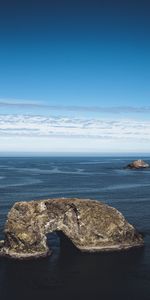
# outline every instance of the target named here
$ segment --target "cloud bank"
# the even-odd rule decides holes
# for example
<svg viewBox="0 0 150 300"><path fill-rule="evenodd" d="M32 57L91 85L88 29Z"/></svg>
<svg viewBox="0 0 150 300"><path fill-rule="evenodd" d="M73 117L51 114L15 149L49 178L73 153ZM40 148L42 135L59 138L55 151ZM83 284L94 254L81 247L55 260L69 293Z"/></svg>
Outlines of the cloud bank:
<svg viewBox="0 0 150 300"><path fill-rule="evenodd" d="M18 100L18 101L13 99L11 100L0 99L0 108L5 108L5 109L9 108L20 109L45 109L49 111L58 111L83 112L104 113L118 114L122 113L129 114L129 113L136 114L142 114L144 113L149 114L150 112L150 106L141 106L137 107L133 106L114 106L110 107L98 106L92 106L64 105L51 105L45 104L38 102L29 101L25 100Z"/></svg>
<svg viewBox="0 0 150 300"><path fill-rule="evenodd" d="M117 140L121 139L132 140L150 140L150 121L124 120L109 120L81 118L55 117L49 117L37 115L0 115L0 136L6 137L10 137L14 136L19 137L46 137L85 138L111 140Z"/></svg>

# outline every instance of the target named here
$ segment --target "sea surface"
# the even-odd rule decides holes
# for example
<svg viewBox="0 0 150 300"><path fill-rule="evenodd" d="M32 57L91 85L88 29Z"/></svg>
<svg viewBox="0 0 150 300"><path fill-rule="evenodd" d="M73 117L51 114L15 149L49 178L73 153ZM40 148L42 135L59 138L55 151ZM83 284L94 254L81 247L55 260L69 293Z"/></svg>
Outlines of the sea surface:
<svg viewBox="0 0 150 300"><path fill-rule="evenodd" d="M49 243L53 249L53 253L51 257L32 261L18 261L0 258L0 300L43 299L98 299L103 300L112 299L128 300L133 299L150 300L150 169L140 170L129 170L124 168L128 163L135 159L134 157L58 157L12 158L3 158L0 158L0 239L3 239L3 231L8 212L12 206L17 201L26 201L56 197L75 197L96 199L113 206L121 211L130 222L144 235L145 247L128 251L120 252L89 254L85 254L74 251L71 249L61 249L59 239L55 233L48 236ZM150 157L142 158L150 163Z"/></svg>

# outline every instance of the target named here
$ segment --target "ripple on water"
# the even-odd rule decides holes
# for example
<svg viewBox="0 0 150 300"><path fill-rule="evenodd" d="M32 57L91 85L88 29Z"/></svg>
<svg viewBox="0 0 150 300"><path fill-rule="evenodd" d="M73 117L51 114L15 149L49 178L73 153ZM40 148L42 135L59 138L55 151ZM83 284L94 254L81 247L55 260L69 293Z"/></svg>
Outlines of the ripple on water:
<svg viewBox="0 0 150 300"><path fill-rule="evenodd" d="M26 186L36 184L42 183L42 180L37 179L37 180L35 179L31 179L30 177L30 180L23 179L25 180L19 183L15 182L16 183L12 183L0 184L0 188L13 187Z"/></svg>

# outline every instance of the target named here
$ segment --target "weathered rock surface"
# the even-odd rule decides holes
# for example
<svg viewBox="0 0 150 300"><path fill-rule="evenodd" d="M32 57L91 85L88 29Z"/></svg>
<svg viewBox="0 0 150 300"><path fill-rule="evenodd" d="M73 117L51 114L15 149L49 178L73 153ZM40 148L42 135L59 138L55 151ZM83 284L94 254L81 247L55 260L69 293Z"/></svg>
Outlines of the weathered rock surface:
<svg viewBox="0 0 150 300"><path fill-rule="evenodd" d="M127 167L133 169L148 168L150 167L149 164L144 161L139 159L140 160L136 160L131 163L127 165Z"/></svg>
<svg viewBox="0 0 150 300"><path fill-rule="evenodd" d="M98 201L78 199L67 199L62 198L58 199L51 199L38 201L24 202L16 202L8 214L8 218L5 227L5 241L2 241L0 247L0 256L7 256L20 259L29 258L44 257L51 253L51 251L48 247L47 242L47 234L51 232L60 232L62 233L71 240L75 247L83 251L87 251L91 252L98 251L111 251L128 249L132 247L138 247L143 245L143 240L140 234L135 230L133 226L128 223L120 212L113 208Z"/></svg>

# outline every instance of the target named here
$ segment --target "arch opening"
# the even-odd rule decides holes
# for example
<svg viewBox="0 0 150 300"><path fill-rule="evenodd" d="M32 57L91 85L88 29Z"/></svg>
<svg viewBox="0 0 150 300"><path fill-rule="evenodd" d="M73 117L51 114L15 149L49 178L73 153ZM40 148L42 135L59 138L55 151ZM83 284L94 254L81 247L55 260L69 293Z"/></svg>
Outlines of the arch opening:
<svg viewBox="0 0 150 300"><path fill-rule="evenodd" d="M58 254L58 252L65 253L72 253L79 252L79 250L67 236L61 231L56 230L56 231L49 233L46 235L47 239L47 244L48 248L52 250L53 251L57 251Z"/></svg>

